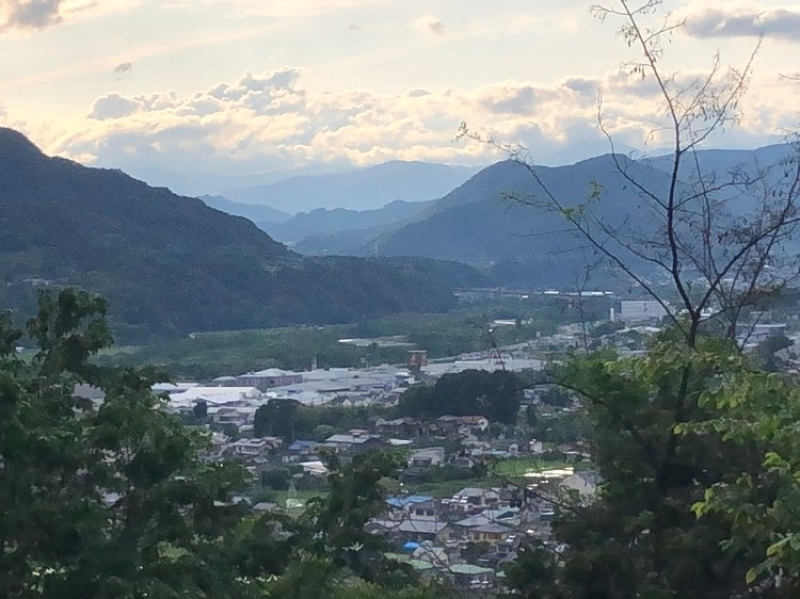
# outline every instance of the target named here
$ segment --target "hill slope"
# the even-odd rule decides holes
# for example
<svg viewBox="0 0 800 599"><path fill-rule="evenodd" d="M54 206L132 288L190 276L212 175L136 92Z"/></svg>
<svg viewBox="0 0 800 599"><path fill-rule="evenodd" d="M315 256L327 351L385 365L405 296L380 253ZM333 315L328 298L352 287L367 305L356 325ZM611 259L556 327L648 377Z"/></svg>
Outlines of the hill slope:
<svg viewBox="0 0 800 599"><path fill-rule="evenodd" d="M658 275L652 265L634 257L636 246L663 233L665 220L619 170L612 155L604 155L567 166L535 168L536 178L526 166L513 161L501 162L487 168L403 224L386 230L372 229L345 236L336 234L308 239L297 245L297 250L312 253L335 250L356 255L415 256L460 261L482 266L500 283L540 287L574 285L576 276L598 260L584 238L577 236L562 214L554 211L537 177L567 210L586 206L609 230L619 230L632 252L620 246L596 225L591 226L594 232L625 256L624 261L648 278ZM749 215L774 193L785 194L791 181L784 178L791 169L777 165L794 150L788 146L772 146L753 151L702 151L697 154L703 173L717 174L724 181L735 168L748 175L764 169L763 178L750 185L748 176L737 175L739 184L723 188L714 194L717 202L716 227L735 226L742 215ZM670 175L665 169L663 158L635 161L617 155L619 165L631 179L661 197L666 197ZM678 184L678 197L700 202L690 164L681 174L684 180ZM694 216L677 224L686 242L694 237L699 223ZM795 248L796 240L784 241L786 248ZM684 217L693 212L691 205L686 204ZM716 250L725 253L721 244Z"/></svg>
<svg viewBox="0 0 800 599"><path fill-rule="evenodd" d="M46 157L19 132L0 128L0 283L0 306L26 311L32 307L37 287L48 285L79 285L107 296L112 305L112 321L118 333L128 338L149 335L182 335L191 331L271 326L280 324L338 322L404 310L440 310L450 308L455 300L438 274L407 261L400 264L350 258L304 259L270 237L244 218L230 216L206 206L200 199L177 196L164 188L153 188L116 170L86 168L68 160Z"/></svg>
<svg viewBox="0 0 800 599"><path fill-rule="evenodd" d="M341 236L308 239L297 247L310 253L323 244L357 255L414 256L460 261L483 266L503 283L544 286L570 284L587 259L580 250L586 242L577 237L561 215L543 207L542 190L525 167L513 161L503 161L485 169L402 225L389 231L372 230L372 236L363 231L351 236L358 246L342 247L344 240ZM599 198L592 200L592 210L611 225L619 226L624 223L627 229L650 230L654 215L619 174L610 156L602 156L571 165L557 168L537 167L538 174L550 190L569 208L588 202L593 189L593 182L603 188ZM653 189L667 189L668 177L662 170L621 158L632 175Z"/></svg>
<svg viewBox="0 0 800 599"><path fill-rule="evenodd" d="M256 223L262 222L277 223L281 223L289 220L292 216L285 212L270 207L270 206L258 204L246 204L238 202L234 202L222 196L208 195L197 196L207 205L217 210L236 216L241 216Z"/></svg>

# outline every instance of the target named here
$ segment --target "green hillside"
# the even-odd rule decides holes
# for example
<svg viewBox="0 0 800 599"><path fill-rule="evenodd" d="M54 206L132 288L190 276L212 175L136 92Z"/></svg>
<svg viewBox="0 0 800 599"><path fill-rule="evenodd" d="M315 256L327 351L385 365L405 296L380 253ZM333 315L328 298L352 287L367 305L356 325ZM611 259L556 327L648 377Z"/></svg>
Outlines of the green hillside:
<svg viewBox="0 0 800 599"><path fill-rule="evenodd" d="M440 273L408 261L392 264L385 261L348 258L305 259L275 241L249 221L211 209L198 199L177 196L165 188L153 188L116 170L88 168L64 159L47 157L18 132L0 128L0 305L27 315L33 308L37 287L78 285L102 294L110 300L112 324L122 338L183 335L193 331L260 327L304 323L332 323L408 310L441 311L456 303Z"/></svg>

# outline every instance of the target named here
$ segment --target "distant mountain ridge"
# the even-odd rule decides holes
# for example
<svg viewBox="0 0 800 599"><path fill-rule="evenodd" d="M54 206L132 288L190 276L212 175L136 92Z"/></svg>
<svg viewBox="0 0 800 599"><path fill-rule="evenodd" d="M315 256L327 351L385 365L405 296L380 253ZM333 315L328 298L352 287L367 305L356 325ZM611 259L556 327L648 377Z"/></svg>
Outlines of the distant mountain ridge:
<svg viewBox="0 0 800 599"><path fill-rule="evenodd" d="M377 209L395 200L414 201L424 201L441 197L479 171L479 167L454 166L434 163L392 161L348 172L322 175L292 177L267 185L225 191L221 195L230 200L243 203L264 204L289 213L307 212L320 208L342 208L359 211Z"/></svg>
<svg viewBox="0 0 800 599"><path fill-rule="evenodd" d="M575 278L588 261L586 244L560 214L546 207L548 203L530 170L520 163L508 160L486 168L403 223L370 229L312 236L297 243L294 248L305 254L345 254L365 256L421 256L434 259L459 261L481 267L499 283L542 288L575 284ZM535 167L535 171L548 188L570 209L590 201L595 190L600 194L591 200L592 210L611 226L640 232L645 236L652 235L660 221L619 171L612 155L603 155L570 165L555 167ZM756 165L766 166L776 164L791 151L790 146L770 146L753 151L703 150L697 154L704 172L715 172L722 176L739 167L752 172ZM615 159L633 178L657 193L665 194L669 186L669 169L665 158L659 157L635 161L618 154ZM742 196L733 198L727 208L736 211L747 210L757 198ZM691 167L680 173L688 182L693 177ZM782 169L775 169L774 176L781 175ZM685 182L679 181L679 188L684 190Z"/></svg>
<svg viewBox="0 0 800 599"><path fill-rule="evenodd" d="M288 250L246 219L225 214L194 198L177 196L165 188L153 188L115 169L88 168L68 160L47 157L20 133L0 127L0 282L0 308L12 308L24 314L31 312L37 288L77 285L102 294L110 300L112 324L126 339L187 334L192 331L261 327L285 324L338 322L400 311L439 311L454 306L455 300L448 287L449 265L416 260L381 260L353 258L305 258ZM473 276L461 266L452 272L461 280Z"/></svg>
<svg viewBox="0 0 800 599"><path fill-rule="evenodd" d="M378 209L358 211L341 208L332 209L320 208L307 212L302 212L282 222L257 222L258 225L275 239L284 243L294 244L309 237L342 232L348 232L397 224L406 221L431 206L432 202L409 202L397 200Z"/></svg>
<svg viewBox="0 0 800 599"><path fill-rule="evenodd" d="M281 223L291 219L292 215L266 205L256 204L246 204L238 202L234 202L222 196L214 195L202 195L198 196L206 205L231 215L244 217L256 224L260 222Z"/></svg>

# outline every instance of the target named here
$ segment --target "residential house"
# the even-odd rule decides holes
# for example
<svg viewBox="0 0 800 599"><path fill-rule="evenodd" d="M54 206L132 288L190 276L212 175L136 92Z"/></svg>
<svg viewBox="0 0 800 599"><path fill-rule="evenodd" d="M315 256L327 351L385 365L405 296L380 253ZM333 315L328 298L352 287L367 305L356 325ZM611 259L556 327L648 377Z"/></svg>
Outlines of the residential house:
<svg viewBox="0 0 800 599"><path fill-rule="evenodd" d="M476 543L481 542L496 545L502 542L512 534L512 529L504 525L495 523L489 523L481 526L474 527L469 529L468 536L469 540Z"/></svg>
<svg viewBox="0 0 800 599"><path fill-rule="evenodd" d="M382 441L380 437L376 435L364 434L361 431L354 434L339 434L333 435L325 440L325 446L330 447L338 451L357 452L373 449L382 446Z"/></svg>
<svg viewBox="0 0 800 599"><path fill-rule="evenodd" d="M459 588L471 590L487 590L493 588L496 584L496 574L493 569L469 564L455 564L446 568L445 573L453 582Z"/></svg>
<svg viewBox="0 0 800 599"><path fill-rule="evenodd" d="M448 507L457 511L475 513L482 511L487 508L497 507L500 502L500 495L498 491L494 489L488 489L477 487L466 487L458 491L451 499L446 500Z"/></svg>
<svg viewBox="0 0 800 599"><path fill-rule="evenodd" d="M425 495L405 495L407 496L390 497L385 501L389 509L389 517L393 519L413 518L420 515L422 518L435 519L435 513L436 509L433 497Z"/></svg>
<svg viewBox="0 0 800 599"><path fill-rule="evenodd" d="M250 438L240 439L228 445L236 455L243 457L257 457L265 454L281 445L282 440L276 437L263 437L259 438Z"/></svg>
<svg viewBox="0 0 800 599"><path fill-rule="evenodd" d="M458 431L461 436L475 436L486 432L489 427L489 423L488 419L482 416L463 416L458 418Z"/></svg>
<svg viewBox="0 0 800 599"><path fill-rule="evenodd" d="M426 469L435 466L440 466L444 464L445 460L445 447L429 447L412 452L408 459L408 466L412 468L419 468Z"/></svg>
<svg viewBox="0 0 800 599"><path fill-rule="evenodd" d="M313 455L317 453L322 444L312 440L295 440L287 449L291 456L299 457L304 456Z"/></svg>
<svg viewBox="0 0 800 599"><path fill-rule="evenodd" d="M425 519L404 519L400 520L388 519L373 519L364 527L367 531L388 536L400 545L410 541L420 543L428 541L437 545L442 545L452 538L454 533L452 526L447 522Z"/></svg>
<svg viewBox="0 0 800 599"><path fill-rule="evenodd" d="M387 420L380 418L375 421L374 429L377 434L389 436L414 437L419 436L420 432L420 424L418 420L408 417L391 420Z"/></svg>

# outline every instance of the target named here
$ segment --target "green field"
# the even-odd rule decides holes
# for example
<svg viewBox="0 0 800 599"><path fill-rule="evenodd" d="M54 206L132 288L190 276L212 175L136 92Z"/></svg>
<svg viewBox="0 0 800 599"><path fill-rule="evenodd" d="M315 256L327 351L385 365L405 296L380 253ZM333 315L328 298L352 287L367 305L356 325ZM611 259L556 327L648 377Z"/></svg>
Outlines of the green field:
<svg viewBox="0 0 800 599"><path fill-rule="evenodd" d="M356 347L339 343L341 338L369 338L401 336L413 346L427 350L432 359L516 344L556 331L557 325L580 321L580 313L563 298L532 297L528 299L503 299L463 305L449 313L439 314L408 313L366 320L357 323L325 326L302 326L255 330L224 331L196 333L186 338L160 341L140 346L123 346L104 351L97 360L102 364L134 366L153 365L160 367L177 379L206 379L273 367L296 370L307 370L315 359L320 368L346 367L405 362L408 347L380 347L376 344L364 347ZM495 319L517 321L517 326L492 326Z"/></svg>

